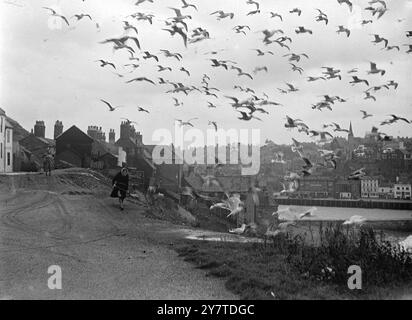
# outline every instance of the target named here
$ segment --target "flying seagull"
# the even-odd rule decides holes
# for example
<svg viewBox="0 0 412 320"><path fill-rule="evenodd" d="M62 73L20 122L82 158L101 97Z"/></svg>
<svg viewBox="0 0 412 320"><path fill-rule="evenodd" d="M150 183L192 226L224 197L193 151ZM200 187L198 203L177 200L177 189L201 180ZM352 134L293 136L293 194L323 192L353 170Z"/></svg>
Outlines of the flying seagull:
<svg viewBox="0 0 412 320"><path fill-rule="evenodd" d="M119 108L121 108L121 106L118 106L114 107L108 102L102 99L100 99L100 101L107 105L109 107L109 111L114 111Z"/></svg>

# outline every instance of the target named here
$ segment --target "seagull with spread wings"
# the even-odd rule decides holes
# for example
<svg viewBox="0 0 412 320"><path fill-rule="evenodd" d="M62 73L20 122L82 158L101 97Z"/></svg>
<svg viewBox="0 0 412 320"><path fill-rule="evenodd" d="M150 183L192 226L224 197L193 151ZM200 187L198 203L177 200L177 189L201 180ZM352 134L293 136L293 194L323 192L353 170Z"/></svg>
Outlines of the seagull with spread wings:
<svg viewBox="0 0 412 320"><path fill-rule="evenodd" d="M45 9L50 11L51 15L52 16L60 18L69 26L70 26L68 19L64 16L57 13L54 9L47 7L42 7Z"/></svg>
<svg viewBox="0 0 412 320"><path fill-rule="evenodd" d="M133 79L132 79L126 82L126 83L139 82L143 81L148 82L154 85L156 85L155 82L154 82L151 80L145 77L138 77Z"/></svg>
<svg viewBox="0 0 412 320"><path fill-rule="evenodd" d="M372 117L373 115L366 112L367 111L361 110L360 111L363 115L362 119L365 119L369 117Z"/></svg>
<svg viewBox="0 0 412 320"><path fill-rule="evenodd" d="M108 102L102 99L100 99L100 101L107 105L109 109L109 111L113 112L114 111L117 109L122 107L123 106L118 106L114 107Z"/></svg>
<svg viewBox="0 0 412 320"><path fill-rule="evenodd" d="M115 65L113 63L105 61L106 60L99 59L101 60L97 60L94 62L99 62L102 64L99 66L103 67L107 66L111 66L115 69L116 69Z"/></svg>
<svg viewBox="0 0 412 320"><path fill-rule="evenodd" d="M183 126L187 126L194 127L194 126L191 122L191 121L199 119L196 116L196 118L192 118L186 121L180 120L181 119L176 119L176 121L178 121L180 126L183 127Z"/></svg>
<svg viewBox="0 0 412 320"><path fill-rule="evenodd" d="M86 17L90 19L91 21L92 19L92 17L88 14L76 14L72 16L72 18L76 18L77 20L78 21L79 21Z"/></svg>
<svg viewBox="0 0 412 320"><path fill-rule="evenodd" d="M185 1L186 0L181 0L183 4L182 9L188 8L191 7L195 9L197 12L198 10L198 9L196 5L190 4Z"/></svg>

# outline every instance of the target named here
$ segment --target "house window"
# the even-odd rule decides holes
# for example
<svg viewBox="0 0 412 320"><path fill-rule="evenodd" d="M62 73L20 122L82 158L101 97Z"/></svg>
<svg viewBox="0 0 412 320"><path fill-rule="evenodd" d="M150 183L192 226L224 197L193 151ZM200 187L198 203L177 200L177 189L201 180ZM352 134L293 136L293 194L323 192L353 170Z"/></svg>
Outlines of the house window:
<svg viewBox="0 0 412 320"><path fill-rule="evenodd" d="M10 166L11 165L11 161L10 152L8 152L7 155L7 166Z"/></svg>
<svg viewBox="0 0 412 320"><path fill-rule="evenodd" d="M6 137L7 135L7 143L10 143L10 130L7 130Z"/></svg>
<svg viewBox="0 0 412 320"><path fill-rule="evenodd" d="M0 133L3 132L3 117L0 117L1 120L0 125Z"/></svg>
<svg viewBox="0 0 412 320"><path fill-rule="evenodd" d="M2 160L3 156L3 143L0 143L0 157Z"/></svg>

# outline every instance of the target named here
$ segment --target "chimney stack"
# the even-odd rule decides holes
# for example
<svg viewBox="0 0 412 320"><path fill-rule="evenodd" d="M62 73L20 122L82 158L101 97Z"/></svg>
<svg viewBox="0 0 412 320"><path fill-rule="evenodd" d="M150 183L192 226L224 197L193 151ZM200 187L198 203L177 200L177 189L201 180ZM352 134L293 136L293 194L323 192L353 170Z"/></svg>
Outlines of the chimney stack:
<svg viewBox="0 0 412 320"><path fill-rule="evenodd" d="M106 136L104 132L102 131L102 127L94 126L88 126L87 134L94 139L101 142L106 142Z"/></svg>
<svg viewBox="0 0 412 320"><path fill-rule="evenodd" d="M45 138L45 126L44 121L36 121L36 123L34 127L34 135L37 137L41 138Z"/></svg>
<svg viewBox="0 0 412 320"><path fill-rule="evenodd" d="M63 125L62 121L57 120L54 126L54 139L58 138L57 137L63 133Z"/></svg>
<svg viewBox="0 0 412 320"><path fill-rule="evenodd" d="M109 143L111 144L115 144L115 131L114 129L110 129L109 134Z"/></svg>

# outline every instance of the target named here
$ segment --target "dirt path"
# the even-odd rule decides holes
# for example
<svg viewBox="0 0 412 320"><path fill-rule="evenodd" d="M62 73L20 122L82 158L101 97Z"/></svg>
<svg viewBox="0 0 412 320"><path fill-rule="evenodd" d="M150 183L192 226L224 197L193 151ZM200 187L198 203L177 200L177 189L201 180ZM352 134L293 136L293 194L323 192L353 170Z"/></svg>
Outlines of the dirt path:
<svg viewBox="0 0 412 320"><path fill-rule="evenodd" d="M144 217L141 206L128 202L124 212L119 211L113 199L107 198L107 189L97 182L95 186L81 188L68 172L62 171L51 177L35 175L0 176L0 299L237 299L236 296L226 290L223 283L216 279L206 277L204 272L181 260L172 248L179 227L166 222L152 220ZM59 265L62 270L62 290L50 290L47 285L50 276L47 272L50 265Z"/></svg>

